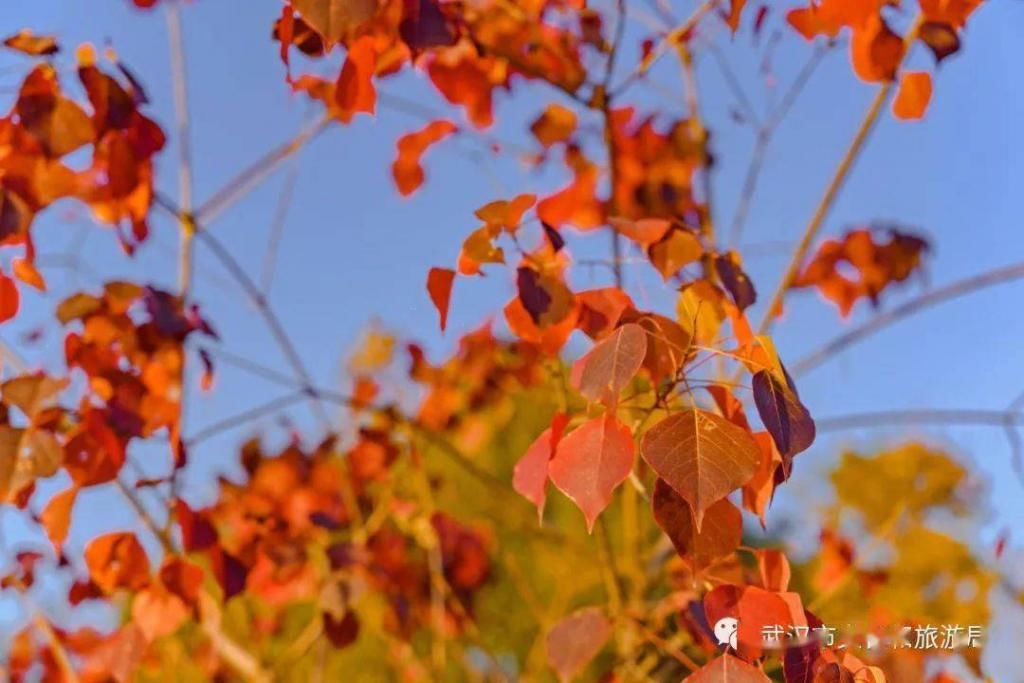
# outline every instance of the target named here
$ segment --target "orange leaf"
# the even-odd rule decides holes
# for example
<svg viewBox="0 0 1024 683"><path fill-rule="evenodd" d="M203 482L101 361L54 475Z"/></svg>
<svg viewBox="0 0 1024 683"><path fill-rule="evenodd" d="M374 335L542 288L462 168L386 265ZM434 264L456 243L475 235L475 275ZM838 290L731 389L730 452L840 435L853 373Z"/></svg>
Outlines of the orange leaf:
<svg viewBox="0 0 1024 683"><path fill-rule="evenodd" d="M725 20L734 36L738 30L742 12L748 0L731 0L729 13Z"/></svg>
<svg viewBox="0 0 1024 683"><path fill-rule="evenodd" d="M46 284L43 277L32 262L25 259L14 259L12 263L12 272L16 278L40 291L46 291Z"/></svg>
<svg viewBox="0 0 1024 683"><path fill-rule="evenodd" d="M154 583L137 593L132 603L131 612L132 623L139 627L149 641L172 634L188 619L190 611L181 598L166 590L162 585Z"/></svg>
<svg viewBox="0 0 1024 683"><path fill-rule="evenodd" d="M543 147L547 148L555 144L567 142L575 131L577 124L577 115L572 111L556 103L548 106L544 113L531 124L531 131Z"/></svg>
<svg viewBox="0 0 1024 683"><path fill-rule="evenodd" d="M20 297L18 290L13 279L0 272L0 323L7 321L14 317L18 313Z"/></svg>
<svg viewBox="0 0 1024 683"><path fill-rule="evenodd" d="M494 79L494 69L487 61L472 54L462 54L456 62L435 60L428 66L428 73L435 86L451 104L463 105L471 122L478 128L484 128L493 124L492 99L492 92L495 86Z"/></svg>
<svg viewBox="0 0 1024 683"><path fill-rule="evenodd" d="M427 282L427 289L430 297L440 316L440 327L443 332L446 328L451 292L456 272L448 269L434 267L429 270Z"/></svg>
<svg viewBox="0 0 1024 683"><path fill-rule="evenodd" d="M679 272L681 268L700 259L703 253L703 248L696 236L686 230L675 229L670 231L660 240L651 245L648 249L648 254L652 263L665 280L669 280Z"/></svg>
<svg viewBox="0 0 1024 683"><path fill-rule="evenodd" d="M457 131L457 126L452 122L445 120L438 120L430 123L421 130L401 136L397 143L398 155L392 166L392 173L399 190L404 197L411 194L422 185L425 176L421 161L423 155L430 146L442 140Z"/></svg>
<svg viewBox="0 0 1024 683"><path fill-rule="evenodd" d="M789 563L785 555L780 550L766 549L757 551L758 564L762 585L767 590L782 593L787 591L791 576L791 571Z"/></svg>
<svg viewBox="0 0 1024 683"><path fill-rule="evenodd" d="M378 0L291 0L291 4L302 14L303 19L326 39L332 42L338 42L346 38L360 26L373 18L378 8Z"/></svg>
<svg viewBox="0 0 1024 683"><path fill-rule="evenodd" d="M632 379L640 369L647 351L647 334L642 327L634 323L629 323L620 327L611 335L595 345L593 349L581 358L574 364L571 375L572 384L586 397L592 401L602 400L612 405L616 402L621 391Z"/></svg>
<svg viewBox="0 0 1024 683"><path fill-rule="evenodd" d="M612 624L600 608L586 608L570 615L554 626L548 634L546 640L548 661L562 682L569 681L576 677L601 650L612 635Z"/></svg>
<svg viewBox="0 0 1024 683"><path fill-rule="evenodd" d="M471 233L464 242L458 259L458 272L464 275L473 275L481 273L480 266L487 263L505 263L504 253L502 249L494 245L494 240L498 235L498 231L495 226L485 225Z"/></svg>
<svg viewBox="0 0 1024 683"><path fill-rule="evenodd" d="M513 471L513 489L535 505L538 510L538 518L542 520L546 499L546 492L550 461L555 454L568 419L562 412L553 417L551 427L546 430L535 440L516 464Z"/></svg>
<svg viewBox="0 0 1024 683"><path fill-rule="evenodd" d="M893 80L904 55L905 48L903 39L892 31L880 15L875 14L862 26L854 28L851 44L851 54L854 70L860 78L868 82L879 82Z"/></svg>
<svg viewBox="0 0 1024 683"><path fill-rule="evenodd" d="M59 552L67 536L71 520L71 512L79 490L77 486L72 487L56 495L47 503L40 516L41 523L53 545Z"/></svg>
<svg viewBox="0 0 1024 683"><path fill-rule="evenodd" d="M24 29L2 41L4 46L31 56L46 56L56 54L60 49L55 39L51 36L37 36L30 30Z"/></svg>
<svg viewBox="0 0 1024 683"><path fill-rule="evenodd" d="M893 113L897 118L905 120L913 120L922 118L926 111L932 95L932 81L930 75L925 72L909 72L902 75L898 93L893 102Z"/></svg>
<svg viewBox="0 0 1024 683"><path fill-rule="evenodd" d="M595 340L600 339L609 334L617 327L620 318L627 309L633 308L633 303L630 297L619 288L609 287L585 291L577 293L577 297L580 303L580 312L578 326L588 336Z"/></svg>
<svg viewBox="0 0 1024 683"><path fill-rule="evenodd" d="M840 240L826 240L791 286L798 288L816 286L824 296L835 303L844 317L849 314L858 299L867 298L876 304L882 291L891 284L904 281L920 267L924 255L928 248L928 243L920 237L895 229L888 229L889 238L887 242L878 241L871 230L858 229L847 232ZM857 272L854 277L847 275L842 267L848 264Z"/></svg>
<svg viewBox="0 0 1024 683"><path fill-rule="evenodd" d="M150 567L147 555L134 534L126 532L115 532L97 537L86 546L84 557L93 580L105 593L111 593L121 588L135 590L143 588L149 581Z"/></svg>
<svg viewBox="0 0 1024 683"><path fill-rule="evenodd" d="M694 513L696 527L700 532L705 511L714 503L748 482L755 473L761 454L750 433L718 415L704 411L691 409L671 415L660 422L645 434L641 444L641 454L655 472L689 503Z"/></svg>
<svg viewBox="0 0 1024 683"><path fill-rule="evenodd" d="M550 477L552 482L578 506L586 518L588 531L592 531L596 519L611 501L614 490L628 477L635 459L634 443L629 429L610 414L588 421L562 439L550 465Z"/></svg>
<svg viewBox="0 0 1024 683"><path fill-rule="evenodd" d="M521 194L511 200L500 200L489 203L476 211L475 215L490 226L503 229L509 233L514 233L521 223L522 215L536 203L536 196L532 194Z"/></svg>
<svg viewBox="0 0 1024 683"><path fill-rule="evenodd" d="M363 36L354 42L350 47L336 85L335 100L338 107L338 118L344 123L348 123L356 113L374 114L376 102L376 91L372 81L376 66L377 53L374 39L370 36Z"/></svg>

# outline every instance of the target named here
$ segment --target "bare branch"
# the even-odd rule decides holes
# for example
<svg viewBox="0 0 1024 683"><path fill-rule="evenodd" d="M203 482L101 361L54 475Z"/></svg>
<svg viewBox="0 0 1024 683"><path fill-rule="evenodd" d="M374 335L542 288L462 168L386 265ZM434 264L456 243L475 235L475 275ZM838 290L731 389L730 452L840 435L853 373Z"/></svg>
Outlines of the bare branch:
<svg viewBox="0 0 1024 683"><path fill-rule="evenodd" d="M932 424L956 426L986 426L999 427L1024 425L1024 413L995 410L973 409L902 409L898 410L864 412L816 419L815 423L819 431L833 431L871 427L883 427L922 424Z"/></svg>
<svg viewBox="0 0 1024 683"><path fill-rule="evenodd" d="M333 120L325 115L304 127L294 138L270 151L251 165L244 169L199 207L195 213L195 223L208 226L227 209L255 188L283 162L321 134Z"/></svg>
<svg viewBox="0 0 1024 683"><path fill-rule="evenodd" d="M812 244L845 183L854 164L864 147L879 118L881 112L893 91L895 81L887 80L878 89L849 147L840 162L803 234L798 246L766 309L759 328L759 334L765 334L770 330L785 295L798 273ZM917 35L923 17L919 14L904 38L904 59Z"/></svg>
<svg viewBox="0 0 1024 683"><path fill-rule="evenodd" d="M796 377L813 369L835 356L838 352L899 321L936 305L964 296L989 287L1010 282L1024 278L1024 261L960 280L917 297L879 314L831 340L795 363L791 370Z"/></svg>

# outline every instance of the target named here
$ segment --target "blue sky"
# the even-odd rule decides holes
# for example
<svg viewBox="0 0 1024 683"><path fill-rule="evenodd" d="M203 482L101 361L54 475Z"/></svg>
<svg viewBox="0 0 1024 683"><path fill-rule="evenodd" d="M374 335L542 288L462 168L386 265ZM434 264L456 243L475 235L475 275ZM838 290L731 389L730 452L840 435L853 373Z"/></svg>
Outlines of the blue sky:
<svg viewBox="0 0 1024 683"><path fill-rule="evenodd" d="M550 188L560 177L476 153L473 143L455 142L427 156L427 186L410 200L398 200L389 173L396 138L423 122L402 112L383 110L378 117L331 129L298 159L293 196L278 255L270 301L291 333L306 365L321 384L344 388L344 357L371 322L424 343L435 359L509 297L513 282L503 275L456 285L448 334L441 336L423 286L429 266L453 264L462 240L475 226L471 211L491 199ZM1024 96L1020 87L1024 4L994 0L978 11L965 36L963 52L941 65L928 117L921 123L900 123L886 113L823 229L828 236L875 219L917 226L935 241L925 278L885 297L883 307L934 286L1020 260L1024 254L1020 201L1024 178ZM927 311L857 345L800 380L801 395L817 416L892 408L1004 408L1024 390L1022 282L1003 286ZM200 201L274 144L292 138L311 111L301 97L290 95L269 31L281 4L275 0L198 0L183 10L193 133L195 188ZM744 236L747 268L766 299L873 94L873 87L855 81L843 47L828 55L775 137ZM62 61L69 79L73 47L82 41L111 45L147 86L155 118L171 131L174 118L164 13L136 11L127 0L23 0L0 7L3 26L56 33L68 49ZM1008 442L999 428L933 427L824 434L799 464L806 474L792 483L789 500L806 500L815 477L844 446L866 451L910 434L947 447L974 466L990 488L991 517L977 536L982 547L1024 514L1020 483L1010 470ZM45 255L71 248L97 271L172 285L175 277L175 227L158 218L153 240L130 262L117 249L113 235L96 228L79 244L86 216L59 209L39 221L37 239ZM259 320L213 259L199 247L195 296L218 329L227 349L288 372L283 358ZM718 166L715 178L716 220L728 226L752 148L752 134L728 117L736 103L712 59L698 65ZM260 273L279 196L293 168L287 163L265 185L231 208L211 228L249 272ZM785 359L795 359L873 312L863 303L848 322L812 293L792 298L775 340ZM186 422L196 429L270 399L279 388L222 364L216 393L193 397ZM212 471L231 469L235 446L250 429L213 439L195 453L188 490L196 502L210 499ZM529 144L524 127L555 96L531 87L532 95L513 103L498 95L496 136ZM766 100L748 34L731 41L724 33L716 41L758 107ZM94 494L72 533L74 541L128 521L110 496ZM667 63L652 74L659 87L634 91L638 106L683 112L679 84ZM51 314L56 298L32 297L21 318L0 330L0 336L12 344ZM788 33L774 60L781 84L789 83L811 48ZM418 75L386 83L381 89L449 111ZM52 365L60 338L52 328L40 347L22 349L32 364ZM173 196L177 186L174 151L170 148L159 161L159 188ZM16 58L0 57L0 92L6 99L17 84ZM74 276L53 271L54 288L63 293L77 284ZM927 69L932 57L918 49L911 64ZM24 533L4 515L9 540ZM311 424L300 406L289 413L300 424ZM682 17L693 3L673 2Z"/></svg>

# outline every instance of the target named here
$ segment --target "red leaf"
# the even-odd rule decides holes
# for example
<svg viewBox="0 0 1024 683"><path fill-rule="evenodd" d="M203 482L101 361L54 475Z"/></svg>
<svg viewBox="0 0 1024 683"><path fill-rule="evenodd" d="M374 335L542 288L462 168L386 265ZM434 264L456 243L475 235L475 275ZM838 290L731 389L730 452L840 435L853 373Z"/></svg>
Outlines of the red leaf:
<svg viewBox="0 0 1024 683"><path fill-rule="evenodd" d="M569 681L582 672L589 662L599 653L611 636L612 625L600 608L585 608L567 617L553 627L546 637L548 661L562 682Z"/></svg>
<svg viewBox="0 0 1024 683"><path fill-rule="evenodd" d="M682 683L770 683L770 679L757 669L730 654L724 654L719 657L686 678Z"/></svg>
<svg viewBox="0 0 1024 683"><path fill-rule="evenodd" d="M15 316L19 309L20 296L14 280L0 272L0 323L5 322Z"/></svg>
<svg viewBox="0 0 1024 683"><path fill-rule="evenodd" d="M668 416L645 434L641 446L641 455L660 477L688 502L693 511L697 529L701 529L704 513L711 505L748 482L756 471L761 455L749 432L715 414L700 410L688 410Z"/></svg>
<svg viewBox="0 0 1024 683"><path fill-rule="evenodd" d="M375 113L376 91L372 81L376 65L377 54L374 39L370 36L363 36L354 42L350 47L336 85L335 100L338 107L338 118L344 123L350 122L356 113Z"/></svg>
<svg viewBox="0 0 1024 683"><path fill-rule="evenodd" d="M41 523L52 543L59 553L64 542L66 540L71 520L71 512L79 490L77 486L72 487L56 495L47 503L40 516Z"/></svg>
<svg viewBox="0 0 1024 683"><path fill-rule="evenodd" d="M108 534L95 538L86 547L84 557L93 581L105 592L109 594L118 589L139 590L149 582L150 567L147 555L134 534L125 532Z"/></svg>
<svg viewBox="0 0 1024 683"><path fill-rule="evenodd" d="M46 56L56 54L60 49L55 39L51 36L38 36L28 29L24 29L4 40L3 45L11 49L16 50L31 56Z"/></svg>
<svg viewBox="0 0 1024 683"><path fill-rule="evenodd" d="M596 519L611 501L614 490L628 477L635 459L634 443L629 429L613 416L606 415L588 421L566 436L560 443L553 459L550 463L550 477L553 483L581 509L587 521L588 531L592 531Z"/></svg>
<svg viewBox="0 0 1024 683"><path fill-rule="evenodd" d="M592 401L604 401L610 405L616 403L620 392L632 379L640 369L647 351L647 333L641 326L634 323L628 323L618 328L614 333L597 344L585 355L574 364L571 375L571 383L586 397Z"/></svg>
<svg viewBox="0 0 1024 683"><path fill-rule="evenodd" d="M734 36L738 30L742 12L748 0L731 0L729 13L726 19L726 22Z"/></svg>
<svg viewBox="0 0 1024 683"><path fill-rule="evenodd" d="M778 550L764 549L757 552L758 565L762 584L765 589L776 592L786 592L792 575L789 563L784 553Z"/></svg>
<svg viewBox="0 0 1024 683"><path fill-rule="evenodd" d="M741 511L727 499L722 499L708 508L702 528L697 530L690 507L678 493L662 479L657 479L652 499L653 513L656 522L669 538L680 555L699 569L705 567L730 554L740 545L743 528Z"/></svg>
<svg viewBox="0 0 1024 683"><path fill-rule="evenodd" d="M422 156L430 146L442 140L457 131L457 126L452 122L445 120L437 120L430 123L420 130L403 136L397 142L398 155L392 166L392 173L399 190L403 196L411 195L423 184L425 175L421 162Z"/></svg>
<svg viewBox="0 0 1024 683"><path fill-rule="evenodd" d="M513 488L538 508L538 518L542 520L546 499L546 492L550 461L555 454L568 420L567 416L562 413L557 413L552 420L552 426L546 430L535 440L516 464L513 471Z"/></svg>
<svg viewBox="0 0 1024 683"><path fill-rule="evenodd" d="M429 270L427 282L427 289L430 297L440 316L440 328L443 332L446 328L451 292L456 272L448 269L434 267Z"/></svg>

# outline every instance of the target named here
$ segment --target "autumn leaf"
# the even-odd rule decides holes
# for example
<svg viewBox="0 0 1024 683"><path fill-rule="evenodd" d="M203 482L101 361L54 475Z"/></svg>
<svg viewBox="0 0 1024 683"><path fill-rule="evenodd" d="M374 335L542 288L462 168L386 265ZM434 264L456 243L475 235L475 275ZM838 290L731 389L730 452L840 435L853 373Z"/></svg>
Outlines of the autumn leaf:
<svg viewBox="0 0 1024 683"><path fill-rule="evenodd" d="M729 8L729 12L726 18L726 22L730 29L733 35L735 35L739 28L740 21L744 7L747 3L747 0L731 0Z"/></svg>
<svg viewBox="0 0 1024 683"><path fill-rule="evenodd" d="M564 437L560 442L549 467L551 481L578 506L586 518L588 531L592 531L596 519L611 501L614 490L628 477L635 459L634 443L629 429L613 416L607 416L591 419Z"/></svg>
<svg viewBox="0 0 1024 683"><path fill-rule="evenodd" d="M703 568L732 553L740 545L743 528L741 511L727 499L719 500L707 509L701 529L697 529L690 506L671 486L659 478L656 482L652 500L654 519L672 542L680 556L698 568Z"/></svg>
<svg viewBox="0 0 1024 683"><path fill-rule="evenodd" d="M119 589L138 590L144 587L149 581L150 567L148 557L134 534L126 532L116 532L102 535L89 542L85 549L84 558L94 582L105 592L109 594Z"/></svg>
<svg viewBox="0 0 1024 683"><path fill-rule="evenodd" d="M336 85L335 98L338 109L338 118L344 123L350 122L356 113L374 114L376 105L376 91L372 81L376 66L377 54L374 40L369 36L364 36L355 41L350 47Z"/></svg>
<svg viewBox="0 0 1024 683"><path fill-rule="evenodd" d="M698 239L693 233L683 229L672 229L662 238L648 247L648 255L652 263L665 280L669 280L674 276L684 267L700 259L703 253L703 248Z"/></svg>
<svg viewBox="0 0 1024 683"><path fill-rule="evenodd" d="M893 113L897 118L905 120L914 120L923 118L932 96L932 85L931 76L925 72L907 72L902 75L897 94L893 102Z"/></svg>
<svg viewBox="0 0 1024 683"><path fill-rule="evenodd" d="M572 136L576 129L577 123L577 116L573 111L557 104L553 104L548 106L542 114L531 125L530 130L542 146L547 148L559 143L567 142Z"/></svg>
<svg viewBox="0 0 1024 683"><path fill-rule="evenodd" d="M875 14L862 26L855 28L851 45L851 54L855 72L863 80L870 82L880 82L894 79L905 50L903 39L892 31L880 15Z"/></svg>
<svg viewBox="0 0 1024 683"><path fill-rule="evenodd" d="M445 330L447 321L451 292L456 272L448 269L434 267L429 270L427 282L427 290L432 301L440 316L440 328L442 332Z"/></svg>
<svg viewBox="0 0 1024 683"><path fill-rule="evenodd" d="M770 683L770 679L759 670L729 654L723 654L686 678L682 683Z"/></svg>
<svg viewBox="0 0 1024 683"><path fill-rule="evenodd" d="M480 266L489 263L505 263L504 252L502 248L495 245L494 241L500 232L494 226L485 225L472 232L464 242L458 260L458 272L464 275L471 275L480 274Z"/></svg>
<svg viewBox="0 0 1024 683"><path fill-rule="evenodd" d="M0 395L4 404L16 407L31 419L41 410L54 404L58 395L69 383L67 379L53 378L40 373L23 375L9 379L0 385Z"/></svg>
<svg viewBox="0 0 1024 683"><path fill-rule="evenodd" d="M948 23L933 21L925 21L918 30L918 39L926 45L931 51L937 64L959 51L961 42L956 29Z"/></svg>
<svg viewBox="0 0 1024 683"><path fill-rule="evenodd" d="M574 679L596 656L612 636L612 624L600 608L586 608L570 615L555 625L549 632L546 639L548 661L563 683Z"/></svg>
<svg viewBox="0 0 1024 683"><path fill-rule="evenodd" d="M787 592L792 573L788 560L782 551L773 549L761 549L756 552L762 587L767 590L775 592Z"/></svg>
<svg viewBox="0 0 1024 683"><path fill-rule="evenodd" d="M554 456L568 421L567 415L559 413L553 417L551 427L547 429L534 441L516 464L513 471L513 489L537 507L539 520L542 520L546 501L546 492L549 473L549 463Z"/></svg>
<svg viewBox="0 0 1024 683"><path fill-rule="evenodd" d="M476 211L474 215L490 227L500 229L513 235L519 227L524 213L536 204L536 195L530 194L521 194L511 200L498 200L487 204Z"/></svg>
<svg viewBox="0 0 1024 683"><path fill-rule="evenodd" d="M673 414L662 420L645 434L641 443L641 455L660 477L690 505L694 515L696 528L700 531L705 513L710 506L750 480L760 460L760 453L749 433L720 416L701 410L694 409Z"/></svg>
<svg viewBox="0 0 1024 683"><path fill-rule="evenodd" d="M16 285L13 279L0 272L0 324L14 318L19 309L20 301L20 296Z"/></svg>
<svg viewBox="0 0 1024 683"><path fill-rule="evenodd" d="M67 535L70 526L72 509L78 493L78 487L72 487L52 497L40 514L41 523L55 549L60 552Z"/></svg>
<svg viewBox="0 0 1024 683"><path fill-rule="evenodd" d="M331 42L341 42L353 32L357 27L373 18L378 8L378 0L291 0L292 6L301 13L303 19L326 39Z"/></svg>
<svg viewBox="0 0 1024 683"><path fill-rule="evenodd" d="M598 343L584 356L574 364L571 375L572 385L591 401L603 401L611 405L617 402L619 394L638 372L643 363L647 350L647 333L642 327L634 323L629 323L620 327L611 335Z"/></svg>
<svg viewBox="0 0 1024 683"><path fill-rule="evenodd" d="M816 433L815 423L788 379L782 380L769 370L761 370L753 375L753 393L756 407L764 425L771 435L779 452L787 463L794 456L810 447L814 440Z"/></svg>
<svg viewBox="0 0 1024 683"><path fill-rule="evenodd" d="M592 339L599 340L610 334L617 328L620 319L626 311L634 307L631 298L619 288L612 287L577 292L577 298L580 304L579 329Z"/></svg>
<svg viewBox="0 0 1024 683"><path fill-rule="evenodd" d="M822 244L815 256L804 268L792 284L793 288L817 287L824 296L835 303L844 317L848 315L857 301L862 298L867 298L876 305L880 295L889 286L906 280L920 267L929 247L928 242L919 236L892 228L887 230L888 240L884 242L875 235L876 231L861 229L848 231L840 240L829 240Z"/></svg>
<svg viewBox="0 0 1024 683"><path fill-rule="evenodd" d="M55 37L49 36L35 35L31 30L25 29L3 40L3 45L9 48L31 56L47 56L56 54L60 49Z"/></svg>
<svg viewBox="0 0 1024 683"><path fill-rule="evenodd" d="M735 255L731 253L727 255L720 255L715 260L715 269L724 288L730 295L737 308L742 312L757 301L757 295L753 283L741 267Z"/></svg>
<svg viewBox="0 0 1024 683"><path fill-rule="evenodd" d="M444 119L431 122L418 131L404 135L397 142L397 157L392 166L392 173L400 193L404 196L412 195L424 182L425 175L422 165L422 159L423 155L429 147L444 139L457 131L457 125Z"/></svg>
<svg viewBox="0 0 1024 683"><path fill-rule="evenodd" d="M16 278L25 283L42 292L47 291L46 283L43 277L32 262L25 259L15 259L12 263L12 272Z"/></svg>
<svg viewBox="0 0 1024 683"><path fill-rule="evenodd" d="M439 0L406 0L403 4L403 14L399 29L400 36L412 51L414 55L424 50L454 44L458 36L440 6Z"/></svg>

